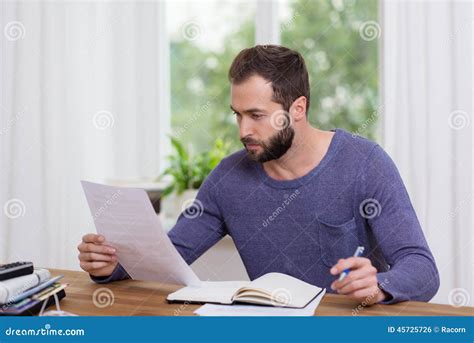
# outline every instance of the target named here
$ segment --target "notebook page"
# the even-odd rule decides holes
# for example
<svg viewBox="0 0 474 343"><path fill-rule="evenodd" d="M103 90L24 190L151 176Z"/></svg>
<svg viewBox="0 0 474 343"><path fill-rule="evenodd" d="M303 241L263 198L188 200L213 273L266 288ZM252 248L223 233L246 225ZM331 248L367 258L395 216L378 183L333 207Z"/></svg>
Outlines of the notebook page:
<svg viewBox="0 0 474 343"><path fill-rule="evenodd" d="M169 295L167 299L171 301L180 301L203 302L208 302L229 304L232 303L233 295L241 288L248 285L249 281L222 281L218 282L208 281L201 282L201 287L185 287Z"/></svg>
<svg viewBox="0 0 474 343"><path fill-rule="evenodd" d="M257 289L261 289L270 294L273 298L279 300L274 304L282 303L282 305L292 307L303 307L313 299L321 290L321 288L312 285L288 275L279 273L268 273L254 280L250 284L250 288ZM239 301L239 296L234 299Z"/></svg>

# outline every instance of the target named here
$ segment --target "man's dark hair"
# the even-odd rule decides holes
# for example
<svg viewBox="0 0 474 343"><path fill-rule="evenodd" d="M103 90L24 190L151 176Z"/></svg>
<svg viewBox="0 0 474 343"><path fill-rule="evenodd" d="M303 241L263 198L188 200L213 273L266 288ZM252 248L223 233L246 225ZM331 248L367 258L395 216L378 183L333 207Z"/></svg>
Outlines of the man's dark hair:
<svg viewBox="0 0 474 343"><path fill-rule="evenodd" d="M254 47L244 49L236 56L230 68L228 76L231 83L239 84L254 75L258 75L271 82L273 90L273 101L280 103L285 111L289 111L291 105L299 96L305 96L307 100L306 109L307 116L310 102L310 91L308 74L304 59L298 52L282 46L274 45L257 45Z"/></svg>

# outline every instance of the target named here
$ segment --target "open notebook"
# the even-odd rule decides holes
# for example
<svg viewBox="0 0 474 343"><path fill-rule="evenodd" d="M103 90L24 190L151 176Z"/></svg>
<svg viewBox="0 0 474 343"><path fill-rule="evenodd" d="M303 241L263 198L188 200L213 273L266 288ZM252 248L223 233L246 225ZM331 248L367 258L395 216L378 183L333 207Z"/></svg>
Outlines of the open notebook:
<svg viewBox="0 0 474 343"><path fill-rule="evenodd" d="M268 273L252 281L240 281L202 282L200 287L184 287L175 292L168 295L167 300L171 302L175 301L188 302L208 303L231 304L235 302L239 302L273 306L296 308L303 308L314 299L323 293L323 289L312 285L288 275L277 273Z"/></svg>

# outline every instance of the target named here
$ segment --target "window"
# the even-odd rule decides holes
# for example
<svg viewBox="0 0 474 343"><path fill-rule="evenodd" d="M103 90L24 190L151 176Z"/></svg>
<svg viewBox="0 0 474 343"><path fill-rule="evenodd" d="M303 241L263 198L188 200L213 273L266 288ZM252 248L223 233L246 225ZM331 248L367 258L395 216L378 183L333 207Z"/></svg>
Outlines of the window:
<svg viewBox="0 0 474 343"><path fill-rule="evenodd" d="M333 1L319 0L310 1L300 0L292 1L288 0L280 2L280 24L282 45L299 51L305 59L309 73L311 88L311 103L309 111L309 120L317 127L328 129L339 127L376 140L376 128L378 112L378 35L380 35L380 27L377 22L377 0L352 1L332 0Z"/></svg>
<svg viewBox="0 0 474 343"><path fill-rule="evenodd" d="M263 2L243 1L189 1L167 2L168 30L170 37L171 91L171 126L173 135L197 152L208 148L216 138L223 138L232 142L234 150L241 148L238 138L238 132L234 117L229 109L230 91L227 76L228 69L235 55L242 49L255 44L256 16L261 22L271 22L266 29L276 20L280 23L274 27L279 31L276 35L264 34L274 37L280 36L281 44L299 51L305 58L310 75L311 89L311 105L308 118L315 126L325 129L339 127L375 139L378 113L378 63L377 59L379 27L377 23L377 0L358 1L352 0L284 0L278 2L277 11L268 11Z"/></svg>
<svg viewBox="0 0 474 343"><path fill-rule="evenodd" d="M217 137L229 139L237 150L240 146L235 118L229 108L230 100L230 88L227 76L228 69L235 55L244 48L254 45L255 18L255 4L251 1L219 1L193 1L167 2L168 10L168 30L170 34L171 92L171 125L173 135L196 151L200 151L209 147Z"/></svg>

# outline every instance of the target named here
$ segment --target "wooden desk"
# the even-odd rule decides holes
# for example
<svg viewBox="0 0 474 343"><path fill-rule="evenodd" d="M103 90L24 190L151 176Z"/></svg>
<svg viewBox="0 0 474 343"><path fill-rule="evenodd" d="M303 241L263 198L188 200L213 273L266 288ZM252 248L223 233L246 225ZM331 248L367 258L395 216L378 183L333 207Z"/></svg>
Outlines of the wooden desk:
<svg viewBox="0 0 474 343"><path fill-rule="evenodd" d="M191 316L200 305L181 303L168 304L165 296L181 287L174 285L166 285L155 282L127 280L105 284L96 284L91 281L87 272L51 269L53 277L60 274L65 276L61 282L70 284L66 289L66 296L61 302L61 309L80 315L93 316L176 316L180 315ZM444 305L410 301L392 305L376 305L360 309L357 315L368 316L416 316L420 315L435 316L449 315L474 316L474 307L455 307L448 305ZM353 316L353 310L357 308L358 304L347 299L342 295L326 294L316 311L315 316ZM94 304L94 292L96 292L96 300Z"/></svg>

